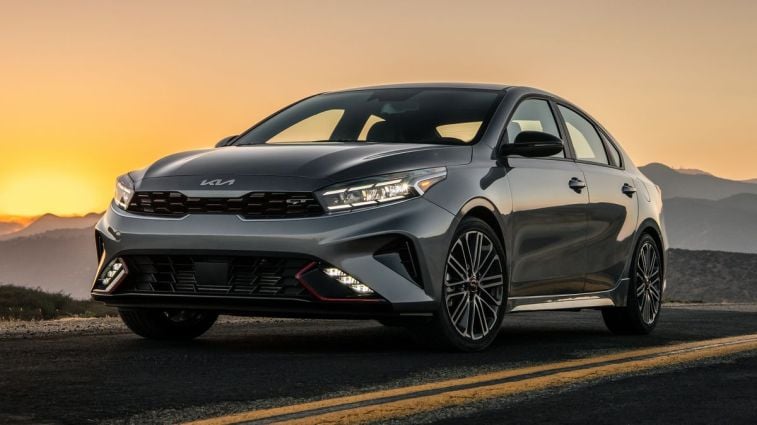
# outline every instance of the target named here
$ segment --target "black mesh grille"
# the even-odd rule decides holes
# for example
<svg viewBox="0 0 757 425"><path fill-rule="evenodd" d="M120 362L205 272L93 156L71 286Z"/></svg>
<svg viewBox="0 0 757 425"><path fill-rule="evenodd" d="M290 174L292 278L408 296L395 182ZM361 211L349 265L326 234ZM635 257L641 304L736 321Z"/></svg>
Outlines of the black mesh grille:
<svg viewBox="0 0 757 425"><path fill-rule="evenodd" d="M124 257L129 271L126 281L118 287L117 293L167 293L187 295L217 295L301 298L310 299L310 295L295 277L296 273L307 265L312 260L290 258L205 256L185 255L136 255ZM203 276L202 267L209 267L214 271L213 267L220 267L224 272L214 274L210 280L219 279L208 283L208 271Z"/></svg>
<svg viewBox="0 0 757 425"><path fill-rule="evenodd" d="M375 254L376 259L383 263L388 267L394 269L409 278L423 288L423 282L415 250L412 242L405 237L401 237L379 249ZM397 269L401 267L401 271Z"/></svg>
<svg viewBox="0 0 757 425"><path fill-rule="evenodd" d="M166 216L183 216L187 214L234 214L241 215L247 218L274 218L312 216L322 214L324 210L312 194L308 192L253 192L237 198L220 198L188 197L179 192L135 192L127 210L133 213Z"/></svg>

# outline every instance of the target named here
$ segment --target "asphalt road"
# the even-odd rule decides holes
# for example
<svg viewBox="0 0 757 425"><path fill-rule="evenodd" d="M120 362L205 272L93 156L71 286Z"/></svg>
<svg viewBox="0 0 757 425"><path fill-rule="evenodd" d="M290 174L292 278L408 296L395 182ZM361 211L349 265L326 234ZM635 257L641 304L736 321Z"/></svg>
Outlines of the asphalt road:
<svg viewBox="0 0 757 425"><path fill-rule="evenodd" d="M492 347L487 352L468 354L430 351L418 345L401 330L369 322L250 319L227 321L216 326L204 337L191 343L157 343L137 338L115 323L78 324L74 330L36 333L0 331L0 423L174 423L325 398L438 381L497 371L692 341L757 333L757 306L726 307L714 306L666 307L654 335L642 337L617 337L606 331L597 311L512 314L506 317L504 328ZM418 423L757 423L757 350L582 382L439 409L392 421Z"/></svg>

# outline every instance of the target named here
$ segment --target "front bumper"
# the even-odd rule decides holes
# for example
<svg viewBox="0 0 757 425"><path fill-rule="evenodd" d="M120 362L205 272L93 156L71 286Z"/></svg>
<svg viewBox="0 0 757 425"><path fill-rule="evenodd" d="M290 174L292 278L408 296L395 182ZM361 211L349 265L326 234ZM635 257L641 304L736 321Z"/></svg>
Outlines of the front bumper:
<svg viewBox="0 0 757 425"><path fill-rule="evenodd" d="M234 215L189 215L180 219L149 217L128 213L112 205L96 227L100 256L100 263L94 285L94 290L105 267L114 259L124 256L149 254L250 255L310 258L337 267L369 286L379 297L381 302L337 302L327 299L276 299L264 296L160 294L147 294L115 290L111 293L93 290L93 299L121 307L199 308L226 312L286 316L379 316L397 314L429 313L436 308L444 266L444 261L456 221L455 216L424 198L415 199L360 211L306 218L246 220ZM399 238L410 242L417 260L420 283L376 258L376 252Z"/></svg>

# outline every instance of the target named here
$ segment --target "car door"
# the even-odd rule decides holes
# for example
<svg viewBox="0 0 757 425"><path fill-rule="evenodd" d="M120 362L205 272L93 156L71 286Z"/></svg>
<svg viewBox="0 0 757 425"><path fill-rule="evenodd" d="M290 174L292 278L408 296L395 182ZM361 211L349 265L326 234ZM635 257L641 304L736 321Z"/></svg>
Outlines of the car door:
<svg viewBox="0 0 757 425"><path fill-rule="evenodd" d="M582 186L584 178L582 172L570 157L570 151L547 158L531 158L511 156L507 159L507 177L511 188L513 212L509 221L509 235L512 239L510 297L580 293L585 286L584 271L586 264L585 242L588 195ZM547 100L539 98L528 98L518 105L507 127L507 143L512 143L518 133L522 131L541 131L563 138L552 106Z"/></svg>
<svg viewBox="0 0 757 425"><path fill-rule="evenodd" d="M633 239L638 213L638 207L635 192L634 181L623 168L622 157L617 149L598 127L589 119L573 108L563 105L558 105L558 110L576 158L576 164L584 174L588 193L586 249L587 253L586 283L585 292L592 292L612 289L622 276L625 265L632 249Z"/></svg>

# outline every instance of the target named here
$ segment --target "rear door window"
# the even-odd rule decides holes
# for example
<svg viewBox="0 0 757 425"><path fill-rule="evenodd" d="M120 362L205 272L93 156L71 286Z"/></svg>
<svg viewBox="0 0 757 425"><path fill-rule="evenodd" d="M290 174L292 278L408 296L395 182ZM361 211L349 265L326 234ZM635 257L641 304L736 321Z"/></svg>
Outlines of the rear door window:
<svg viewBox="0 0 757 425"><path fill-rule="evenodd" d="M559 110L565 122L566 127L576 155L576 159L584 161L607 165L610 165L601 137L591 122L586 119L574 111L561 105L558 105Z"/></svg>

